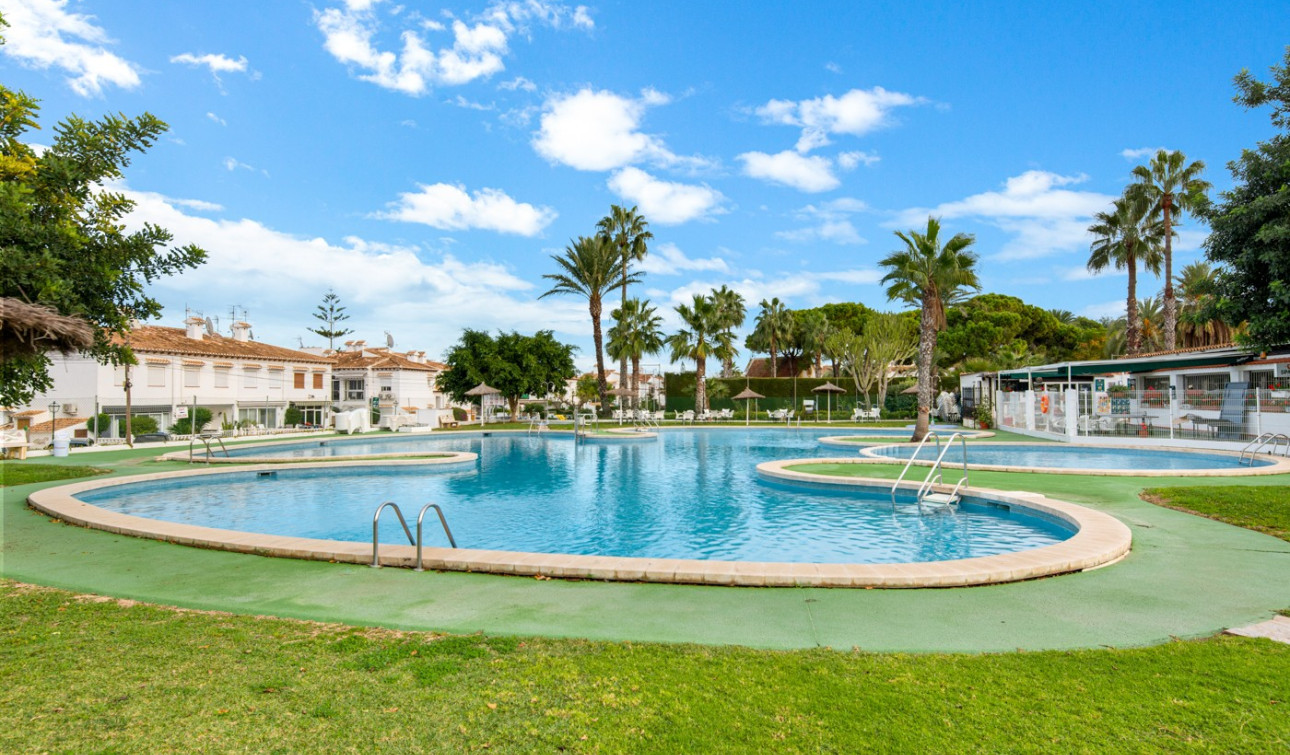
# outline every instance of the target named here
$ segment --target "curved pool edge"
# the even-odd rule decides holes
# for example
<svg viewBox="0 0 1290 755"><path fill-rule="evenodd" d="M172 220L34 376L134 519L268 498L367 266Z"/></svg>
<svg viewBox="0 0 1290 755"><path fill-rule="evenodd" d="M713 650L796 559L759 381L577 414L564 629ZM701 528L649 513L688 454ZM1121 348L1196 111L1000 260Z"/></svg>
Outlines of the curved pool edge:
<svg viewBox="0 0 1290 755"><path fill-rule="evenodd" d="M1290 459L1260 453L1255 459L1272 462L1265 466L1222 469L1149 469L1145 470L1063 467L1042 467L971 463L966 464L969 471L986 471L1095 476L1168 477L1237 477L1290 474ZM1165 451L1223 456L1239 457L1242 452L1217 449L1197 449L1173 446L1154 446L1149 448L1126 444L1077 444L1059 442L1049 444L1057 448L1075 448ZM845 463L872 463L901 464L911 460L901 457L880 456L877 452L883 448L896 447L914 447L913 443L884 443L884 444L858 448L859 458L829 460ZM975 446L1014 446L1029 445L1025 442L1003 441L974 442ZM918 459L912 461L912 466L931 467L934 461ZM947 463L942 466L962 469L963 463ZM797 463L810 463L810 460L798 460Z"/></svg>
<svg viewBox="0 0 1290 755"><path fill-rule="evenodd" d="M610 581L674 583L724 586L902 588L957 587L1018 581L1103 566L1127 554L1132 541L1128 528L1111 517L1075 505L1030 494L969 489L967 494L983 496L1016 507L1036 510L1073 524L1079 531L1063 543L1009 554L936 562L874 564L749 562L638 558L424 547L422 566L431 570ZM86 491L130 483L237 472L266 471L281 467L275 464L162 472L115 478L89 480L37 490L27 497L29 507L68 523L113 533L198 547L264 556L370 565L373 547L366 543L267 535L162 521L110 511L79 500L75 496ZM381 544L380 563L384 566L415 566L415 546ZM427 464L426 460L384 461L315 462L294 467L378 466ZM887 485L891 481L869 478L822 478L831 485ZM781 470L768 476L818 482L822 476ZM757 469L807 462L801 459L760 464Z"/></svg>
<svg viewBox="0 0 1290 755"><path fill-rule="evenodd" d="M478 456L472 452L463 452L432 450L405 452L304 457L264 456L241 454L234 456L208 456L195 454L190 458L187 449L160 455L157 460L190 463L194 464L247 465L252 464L295 465L325 462L331 464L352 461L375 461L388 460L392 461L415 460L425 464L444 463L449 464L475 460ZM286 445L291 445L291 440L240 445L236 447L239 451L253 449L280 449ZM499 431L482 431L487 434L524 434L525 430L503 430ZM464 431L447 435L433 436L444 440L454 436L478 434ZM349 438L327 437L327 442L341 442ZM572 436L572 432L551 431L552 433ZM388 442L395 443L397 436L389 436ZM407 436L419 438L427 436Z"/></svg>
<svg viewBox="0 0 1290 755"><path fill-rule="evenodd" d="M867 436L843 435L821 437L817 439L821 445L838 448L860 448L866 444L875 442L880 445L897 445L892 443L890 439L907 437L910 433L906 432L879 435L875 434ZM969 430L959 433L967 440L977 440L996 437L995 432L982 430L976 431Z"/></svg>

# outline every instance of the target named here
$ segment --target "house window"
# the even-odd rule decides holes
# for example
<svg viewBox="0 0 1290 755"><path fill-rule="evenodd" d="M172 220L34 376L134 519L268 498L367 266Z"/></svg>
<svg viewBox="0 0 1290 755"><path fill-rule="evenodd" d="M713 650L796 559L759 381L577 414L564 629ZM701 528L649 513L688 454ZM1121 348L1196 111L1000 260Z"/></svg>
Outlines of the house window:
<svg viewBox="0 0 1290 755"><path fill-rule="evenodd" d="M1168 391L1169 387L1169 378L1166 376L1159 376L1155 377L1142 377L1142 389L1145 391Z"/></svg>
<svg viewBox="0 0 1290 755"><path fill-rule="evenodd" d="M1264 390L1278 387L1274 383L1272 370L1249 371L1246 376L1249 381L1251 388Z"/></svg>
<svg viewBox="0 0 1290 755"><path fill-rule="evenodd" d="M312 389L322 389L324 382L324 377L322 373L314 373L312 376Z"/></svg>
<svg viewBox="0 0 1290 755"><path fill-rule="evenodd" d="M297 371L293 373L293 388L298 389L305 389L305 373Z"/></svg>
<svg viewBox="0 0 1290 755"><path fill-rule="evenodd" d="M200 381L201 367L197 365L184 365L184 383L185 387L200 387Z"/></svg>
<svg viewBox="0 0 1290 755"><path fill-rule="evenodd" d="M363 400L366 398L365 393L364 379L350 379L346 381L346 400Z"/></svg>
<svg viewBox="0 0 1290 755"><path fill-rule="evenodd" d="M166 384L165 378L166 376L167 366L162 364L149 364L147 368L148 382L148 387L164 387Z"/></svg>
<svg viewBox="0 0 1290 755"><path fill-rule="evenodd" d="M276 408L239 408L239 419L255 425L260 425L267 428L272 428L277 427L277 420L278 412Z"/></svg>
<svg viewBox="0 0 1290 755"><path fill-rule="evenodd" d="M243 383L243 388L255 388L257 385L259 369L257 368L243 367L243 374L244 378Z"/></svg>
<svg viewBox="0 0 1290 755"><path fill-rule="evenodd" d="M1185 390L1190 391L1223 391L1229 382L1229 376L1225 374L1193 375L1189 375L1184 378Z"/></svg>
<svg viewBox="0 0 1290 755"><path fill-rule="evenodd" d="M332 383L332 401L341 401L341 380L333 378Z"/></svg>
<svg viewBox="0 0 1290 755"><path fill-rule="evenodd" d="M214 388L229 388L229 368L223 367L217 367L214 371Z"/></svg>

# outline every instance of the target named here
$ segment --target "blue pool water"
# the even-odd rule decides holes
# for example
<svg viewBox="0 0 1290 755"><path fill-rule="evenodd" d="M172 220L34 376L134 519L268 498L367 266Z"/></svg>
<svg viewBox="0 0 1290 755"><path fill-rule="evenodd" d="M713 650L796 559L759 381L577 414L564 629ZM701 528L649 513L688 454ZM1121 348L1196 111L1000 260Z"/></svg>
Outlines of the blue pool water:
<svg viewBox="0 0 1290 755"><path fill-rule="evenodd" d="M1211 453L1167 450L1085 447L1060 444L1032 444L982 445L968 442L968 464L1001 465L1019 467L1036 467L1126 470L1169 470L1238 469L1237 457ZM909 459L914 451L912 446L886 446L872 449L871 453L897 459ZM933 461L937 450L930 443L919 452L919 460ZM962 450L956 446L945 456L949 464L962 463ZM1270 462L1256 461L1254 466L1264 466Z"/></svg>
<svg viewBox="0 0 1290 755"><path fill-rule="evenodd" d="M845 493L764 482L755 474L755 464L768 460L829 455L816 441L824 432L696 430L664 432L655 443L575 444L570 436L456 435L434 439L433 448L477 452L480 461L464 465L278 469L269 477L233 472L198 478L139 483L84 493L78 497L98 506L139 516L258 533L370 542L372 514L381 501L396 500L410 518L428 501L441 504L460 547L518 551L638 557L832 563L882 563L957 559L1028 549L1061 541L1073 534L1065 525L977 501L967 502L954 514L919 516L907 504L893 508L886 487L864 493ZM382 543L406 542L390 516L382 528ZM427 529L427 544L446 544L441 531Z"/></svg>

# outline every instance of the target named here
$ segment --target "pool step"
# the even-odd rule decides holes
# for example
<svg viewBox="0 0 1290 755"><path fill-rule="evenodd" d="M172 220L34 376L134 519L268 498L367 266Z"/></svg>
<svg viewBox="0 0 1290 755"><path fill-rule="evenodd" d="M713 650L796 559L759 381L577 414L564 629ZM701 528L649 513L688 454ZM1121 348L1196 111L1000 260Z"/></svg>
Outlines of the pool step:
<svg viewBox="0 0 1290 755"><path fill-rule="evenodd" d="M959 497L955 495L943 493L927 493L920 500L921 505L936 508L946 508L959 504Z"/></svg>

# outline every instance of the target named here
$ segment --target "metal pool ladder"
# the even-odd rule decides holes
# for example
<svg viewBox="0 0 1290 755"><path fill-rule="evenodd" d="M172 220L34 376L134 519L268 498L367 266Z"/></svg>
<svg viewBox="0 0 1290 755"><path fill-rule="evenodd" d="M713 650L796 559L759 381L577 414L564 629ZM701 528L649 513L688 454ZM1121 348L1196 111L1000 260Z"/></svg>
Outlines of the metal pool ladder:
<svg viewBox="0 0 1290 755"><path fill-rule="evenodd" d="M211 464L210 460L213 455L213 450L211 446L211 440L215 440L226 457L231 456L223 443L221 434L213 434L203 433L190 437L188 460L190 464L193 463L193 449L196 441L201 440L205 447L206 457L206 464Z"/></svg>
<svg viewBox="0 0 1290 755"><path fill-rule="evenodd" d="M958 504L961 499L959 492L968 483L967 448L964 434L955 432L947 440L943 449L941 445L941 439L937 431L929 431L920 442L891 488L892 505L896 506L896 494L900 484L930 438L936 441L937 457L916 492L916 499L920 512L947 510ZM941 469L945 456L953 446L955 440L959 441L963 450L963 476L950 493L939 493L934 491L934 486L942 482Z"/></svg>
<svg viewBox="0 0 1290 755"><path fill-rule="evenodd" d="M399 506L393 501L387 501L380 504L373 517L372 529L373 533L373 554L371 566L375 568L380 568L379 555L379 532L378 527L381 514L387 508L392 508L411 544L416 546L416 562L415 571L425 571L422 558L423 538L423 522L427 511L433 508L436 512L446 535L452 548L458 548L442 510L436 503L427 503L420 511L417 518L417 526L415 539L402 514Z"/></svg>
<svg viewBox="0 0 1290 755"><path fill-rule="evenodd" d="M1290 455L1290 437L1283 433L1265 432L1246 445L1242 450L1238 458L1238 465L1247 465L1252 466L1256 455L1266 448L1269 454L1276 454L1277 448L1284 445L1286 449L1282 452L1283 456Z"/></svg>

